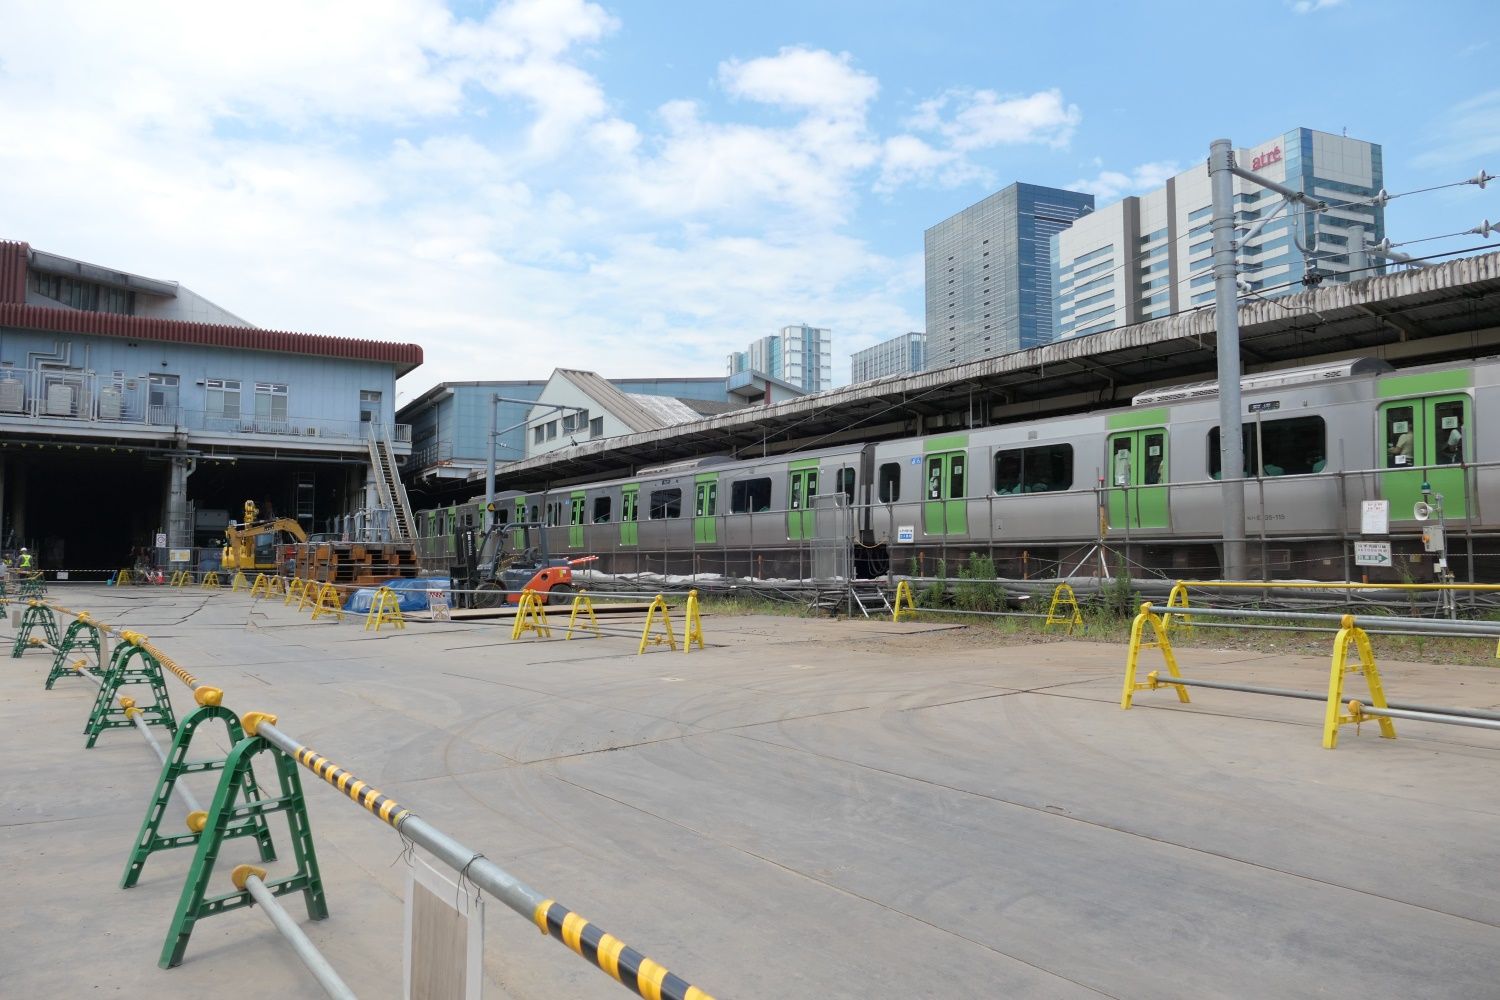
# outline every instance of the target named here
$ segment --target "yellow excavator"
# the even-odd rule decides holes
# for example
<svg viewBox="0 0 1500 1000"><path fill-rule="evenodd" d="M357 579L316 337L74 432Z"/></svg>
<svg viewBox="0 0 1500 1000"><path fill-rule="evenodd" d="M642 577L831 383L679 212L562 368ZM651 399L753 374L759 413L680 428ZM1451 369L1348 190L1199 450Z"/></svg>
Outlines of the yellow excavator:
<svg viewBox="0 0 1500 1000"><path fill-rule="evenodd" d="M230 571L276 570L276 548L278 533L285 533L298 542L306 542L309 537L296 519L282 518L258 521L260 510L252 500L244 503L244 522L237 525L231 523L226 529L226 542L222 554L222 569Z"/></svg>

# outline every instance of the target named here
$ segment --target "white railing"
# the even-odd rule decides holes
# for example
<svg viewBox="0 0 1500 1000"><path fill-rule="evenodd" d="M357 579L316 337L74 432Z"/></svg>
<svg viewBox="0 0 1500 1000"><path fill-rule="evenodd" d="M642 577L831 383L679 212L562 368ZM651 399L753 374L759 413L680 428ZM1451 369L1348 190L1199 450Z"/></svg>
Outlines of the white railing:
<svg viewBox="0 0 1500 1000"><path fill-rule="evenodd" d="M68 370L0 368L0 425L23 422L38 428L86 425L102 427L132 426L227 435L245 435L358 442L367 439L372 423L360 420L338 420L290 415L275 419L255 414L253 393L245 393L251 412L229 413L181 407L176 401L176 392L165 393L145 379ZM411 425L395 424L394 442L410 444Z"/></svg>

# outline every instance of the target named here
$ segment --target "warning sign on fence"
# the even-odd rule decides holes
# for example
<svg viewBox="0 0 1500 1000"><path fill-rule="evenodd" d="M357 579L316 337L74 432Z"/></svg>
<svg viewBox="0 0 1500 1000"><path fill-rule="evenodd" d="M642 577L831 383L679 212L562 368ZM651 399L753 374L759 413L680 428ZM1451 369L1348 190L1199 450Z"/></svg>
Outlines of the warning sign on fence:
<svg viewBox="0 0 1500 1000"><path fill-rule="evenodd" d="M1355 565L1370 566L1392 566L1392 548L1390 542L1370 542L1358 541L1354 543L1355 549Z"/></svg>

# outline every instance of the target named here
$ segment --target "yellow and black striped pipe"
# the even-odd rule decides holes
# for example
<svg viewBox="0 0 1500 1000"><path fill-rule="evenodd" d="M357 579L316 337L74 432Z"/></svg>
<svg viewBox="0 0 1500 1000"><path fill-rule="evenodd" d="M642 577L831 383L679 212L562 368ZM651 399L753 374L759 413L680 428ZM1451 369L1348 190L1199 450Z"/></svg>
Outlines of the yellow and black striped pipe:
<svg viewBox="0 0 1500 1000"><path fill-rule="evenodd" d="M533 919L543 933L550 935L646 1000L714 1000L711 995L688 983L662 966L553 900L545 900L538 904Z"/></svg>
<svg viewBox="0 0 1500 1000"><path fill-rule="evenodd" d="M390 826L399 828L399 824L410 812L394 800L311 749L304 746L298 749L294 756L297 762Z"/></svg>

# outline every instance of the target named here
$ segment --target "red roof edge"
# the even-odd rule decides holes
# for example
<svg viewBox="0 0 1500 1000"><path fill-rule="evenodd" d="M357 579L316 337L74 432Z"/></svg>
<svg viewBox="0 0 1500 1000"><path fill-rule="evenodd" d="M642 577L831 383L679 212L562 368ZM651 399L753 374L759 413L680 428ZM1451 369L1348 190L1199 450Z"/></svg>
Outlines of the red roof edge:
<svg viewBox="0 0 1500 1000"><path fill-rule="evenodd" d="M0 303L11 303L24 304L27 268L29 257L29 246L26 242L8 241L0 241Z"/></svg>
<svg viewBox="0 0 1500 1000"><path fill-rule="evenodd" d="M422 364L423 356L421 345L202 323L24 305L25 244L0 245L0 325L33 330L219 347L227 349L261 351L379 362L395 365L398 378ZM13 278L11 261L16 247L20 247L19 279ZM7 297L19 287L19 301Z"/></svg>

